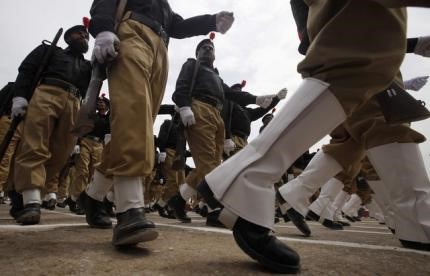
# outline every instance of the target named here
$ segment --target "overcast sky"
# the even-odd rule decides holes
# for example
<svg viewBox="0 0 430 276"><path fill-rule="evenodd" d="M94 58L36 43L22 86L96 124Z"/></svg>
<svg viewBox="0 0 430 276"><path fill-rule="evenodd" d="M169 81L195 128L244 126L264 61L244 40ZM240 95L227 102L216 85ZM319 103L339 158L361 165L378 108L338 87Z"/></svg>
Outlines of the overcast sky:
<svg viewBox="0 0 430 276"><path fill-rule="evenodd" d="M291 95L300 83L300 76L296 70L296 65L303 58L297 52L298 38L293 18L290 9L289 1L283 0L262 1L258 0L235 1L231 0L171 0L170 4L173 10L185 18L201 14L212 14L222 10L233 11L236 19L232 29L225 35L217 34L215 39L216 59L215 64L218 68L221 76L228 85L247 80L246 90L258 95L274 93L284 87L288 88ZM81 24L83 16L88 16L92 0L17 0L9 1L1 0L0 5L1 42L0 47L0 86L15 80L18 66L26 55L44 39L51 40L60 26L65 29L77 24ZM205 37L199 37L181 40L172 39L169 48L170 65L168 82L163 103L172 103L171 98L177 76L182 65L188 57L193 57L196 44ZM428 24L430 16L430 9L409 9L408 37L430 35ZM401 68L405 79L430 74L430 60L413 54L408 54ZM416 98L426 101L430 108L430 84L427 84L421 91L412 93ZM430 120L412 124L414 128L423 133L426 137L430 137ZM421 146L427 169L430 173L430 142L424 142ZM251 139L257 134L261 123L258 121L253 124ZM157 134L159 126L166 117L157 118L154 129ZM65 43L62 39L59 45L64 47ZM90 43L90 50L94 42L93 38ZM282 101L278 109L283 105ZM89 52L87 58L91 57Z"/></svg>

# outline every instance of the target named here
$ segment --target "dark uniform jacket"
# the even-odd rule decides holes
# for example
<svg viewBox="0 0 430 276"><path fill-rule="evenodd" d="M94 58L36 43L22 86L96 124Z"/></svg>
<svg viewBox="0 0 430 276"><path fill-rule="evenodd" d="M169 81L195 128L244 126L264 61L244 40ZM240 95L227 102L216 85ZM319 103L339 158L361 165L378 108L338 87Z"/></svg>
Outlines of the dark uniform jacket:
<svg viewBox="0 0 430 276"><path fill-rule="evenodd" d="M161 152L165 152L167 147L168 148L176 150L176 148L178 140L178 128L179 124L178 120L172 121L174 120L165 120L161 126L160 129L158 136L158 147L160 151Z"/></svg>
<svg viewBox="0 0 430 276"><path fill-rule="evenodd" d="M203 15L189 18L185 20L179 15L173 12L167 0L128 0L126 10L145 15L160 24L169 37L177 38L179 39L199 35L204 35L216 29L216 19L215 15ZM116 10L116 1L112 0L94 0L90 12L92 17L89 31L94 37L99 33L103 31L114 31L114 22Z"/></svg>
<svg viewBox="0 0 430 276"><path fill-rule="evenodd" d="M91 63L87 60L85 60L83 54L74 54L69 48L63 49L57 47L54 52L47 67L42 75L42 80L45 78L51 78L58 79L71 84L78 88L81 96L84 97L91 77ZM18 96L30 99L34 91L32 91L32 86L34 82L34 76L37 71L45 53L47 52L49 45L42 44L35 49L24 59L19 68L19 73L14 86L14 97Z"/></svg>
<svg viewBox="0 0 430 276"><path fill-rule="evenodd" d="M101 138L99 139L103 141L105 135L110 133L110 128L109 113L105 114L97 113L96 116L94 128L91 132L84 136L96 137Z"/></svg>

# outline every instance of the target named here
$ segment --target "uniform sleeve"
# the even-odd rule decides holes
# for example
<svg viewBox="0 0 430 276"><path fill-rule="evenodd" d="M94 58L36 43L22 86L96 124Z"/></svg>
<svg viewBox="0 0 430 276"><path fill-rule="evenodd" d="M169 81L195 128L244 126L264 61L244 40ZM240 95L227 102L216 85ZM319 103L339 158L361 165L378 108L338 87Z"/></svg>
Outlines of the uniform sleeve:
<svg viewBox="0 0 430 276"><path fill-rule="evenodd" d="M273 97L271 104L266 108L261 108L261 107L253 109L249 108L246 108L247 111L249 115L250 120L253 121L257 120L262 117L279 103L279 98L275 96L276 97Z"/></svg>
<svg viewBox="0 0 430 276"><path fill-rule="evenodd" d="M173 122L169 120L165 120L161 126L160 129L158 136L158 147L161 153L166 151L166 146L169 134L170 124Z"/></svg>
<svg viewBox="0 0 430 276"><path fill-rule="evenodd" d="M29 100L33 92L34 78L43 59L43 57L49 46L42 44L32 51L24 60L21 64L18 70L19 71L13 90L14 97L23 97Z"/></svg>
<svg viewBox="0 0 430 276"><path fill-rule="evenodd" d="M418 38L408 38L407 41L407 48L406 53L413 53L418 42Z"/></svg>
<svg viewBox="0 0 430 276"><path fill-rule="evenodd" d="M173 116L175 114L174 105L168 104L162 104L160 107L160 108L158 112L159 115L171 115Z"/></svg>
<svg viewBox="0 0 430 276"><path fill-rule="evenodd" d="M114 32L114 22L116 10L116 5L117 1L113 0L94 0L90 10L91 18L90 26L89 27L89 31L93 37L96 37L99 32L106 31Z"/></svg>
<svg viewBox="0 0 430 276"><path fill-rule="evenodd" d="M430 7L430 2L427 0L370 0L376 2L384 6L389 8L402 7L408 6L423 7Z"/></svg>
<svg viewBox="0 0 430 276"><path fill-rule="evenodd" d="M180 39L195 36L201 35L205 35L212 31L216 31L216 15L203 15L192 17L187 19L183 19L179 14L173 13L171 23L168 29L169 36L175 38Z"/></svg>
<svg viewBox="0 0 430 276"><path fill-rule="evenodd" d="M251 94L252 93L242 91L240 92L233 91L231 88L224 84L223 84L225 96L227 99L232 101L242 106L245 106L251 104L255 104L256 102L256 96Z"/></svg>
<svg viewBox="0 0 430 276"><path fill-rule="evenodd" d="M180 72L176 83L176 87L172 97L173 102L179 107L190 106L191 102L190 88L196 62L196 60L192 59L188 59L183 65Z"/></svg>

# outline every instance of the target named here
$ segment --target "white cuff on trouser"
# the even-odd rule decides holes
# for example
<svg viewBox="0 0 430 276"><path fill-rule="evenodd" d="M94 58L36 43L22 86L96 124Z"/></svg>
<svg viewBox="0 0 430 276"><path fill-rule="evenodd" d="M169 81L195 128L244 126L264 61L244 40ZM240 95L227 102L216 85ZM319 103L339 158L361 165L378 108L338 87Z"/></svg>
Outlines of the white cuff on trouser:
<svg viewBox="0 0 430 276"><path fill-rule="evenodd" d="M395 227L395 218L394 220L395 215L393 210L392 201L391 203L389 192L386 190L385 185L381 180L376 181L372 181L371 180L367 181L370 187L374 192L372 203L374 200L380 208L384 217L384 221L388 227L394 229Z"/></svg>
<svg viewBox="0 0 430 276"><path fill-rule="evenodd" d="M307 214L309 205L309 198L321 187L329 181L334 176L342 170L342 166L333 158L329 155L320 150L314 156L303 172L296 178L280 187L279 191L281 195L288 204L298 212L304 216Z"/></svg>
<svg viewBox="0 0 430 276"><path fill-rule="evenodd" d="M243 149L228 159L210 173L205 178L216 199L220 201L225 208L248 221L267 228L272 228L274 221L275 192L273 184L277 182L293 162L304 152L328 133L345 120L346 116L342 107L334 96L328 89L328 84L315 79L305 79L297 91L296 91L262 133ZM316 118L324 118L324 121L316 120Z"/></svg>
<svg viewBox="0 0 430 276"><path fill-rule="evenodd" d="M42 200L41 199L41 191L38 189L30 189L22 191L23 201L24 205L34 203L41 204Z"/></svg>
<svg viewBox="0 0 430 276"><path fill-rule="evenodd" d="M142 182L141 177L114 176L113 181L114 185L115 205L117 213L121 213L134 208L140 208L144 207L144 190Z"/></svg>
<svg viewBox="0 0 430 276"><path fill-rule="evenodd" d="M355 193L351 195L351 197L347 203L343 206L342 211L344 214L349 216L354 217L358 214L356 213L361 203L361 201L360 197L356 194Z"/></svg>
<svg viewBox="0 0 430 276"><path fill-rule="evenodd" d="M320 216L321 222L325 219L333 220L334 216L334 210L331 206L334 200L337 195L343 188L344 184L336 178L332 178L323 186L319 195L317 199L309 206L309 210L312 210L316 214Z"/></svg>
<svg viewBox="0 0 430 276"><path fill-rule="evenodd" d="M179 191L183 199L186 201L190 200L192 197L197 195L197 191L192 187L189 184L185 183L181 185L180 184Z"/></svg>
<svg viewBox="0 0 430 276"><path fill-rule="evenodd" d="M46 195L45 193L44 200L44 201L48 201L52 199L55 199L56 201L57 197L55 193L47 193Z"/></svg>
<svg viewBox="0 0 430 276"><path fill-rule="evenodd" d="M94 173L93 179L87 187L86 190L87 195L94 199L98 200L99 201L103 201L104 198L108 193L111 188L113 183L112 180L106 177L100 172L96 169Z"/></svg>

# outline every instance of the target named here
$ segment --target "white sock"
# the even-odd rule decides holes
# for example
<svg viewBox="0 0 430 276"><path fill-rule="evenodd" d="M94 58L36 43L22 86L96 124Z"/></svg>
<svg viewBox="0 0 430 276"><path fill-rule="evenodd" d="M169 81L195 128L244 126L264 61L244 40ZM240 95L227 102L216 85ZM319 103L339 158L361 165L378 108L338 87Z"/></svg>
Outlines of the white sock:
<svg viewBox="0 0 430 276"><path fill-rule="evenodd" d="M104 197L106 196L112 185L112 180L106 177L101 173L99 171L95 170L93 179L87 187L86 192L90 197L99 201L103 201Z"/></svg>
<svg viewBox="0 0 430 276"><path fill-rule="evenodd" d="M107 195L106 196L107 200L112 203L113 201L114 203L114 195L113 191L109 191Z"/></svg>
<svg viewBox="0 0 430 276"><path fill-rule="evenodd" d="M165 207L167 203L161 199L160 198L157 202L157 204L164 208Z"/></svg>
<svg viewBox="0 0 430 276"><path fill-rule="evenodd" d="M114 176L114 180L113 181L114 185L115 203L117 213L121 213L133 208L141 208L145 206L144 201L144 189L141 177Z"/></svg>
<svg viewBox="0 0 430 276"><path fill-rule="evenodd" d="M197 195L197 191L189 185L187 183L183 183L185 184L180 185L179 190L182 197L185 201L188 201L192 197L196 195Z"/></svg>
<svg viewBox="0 0 430 276"><path fill-rule="evenodd" d="M24 205L28 204L35 203L41 204L42 200L41 199L41 191L38 189L28 189L30 190L26 190L22 191L23 201Z"/></svg>
<svg viewBox="0 0 430 276"><path fill-rule="evenodd" d="M75 202L77 201L78 197L71 195L71 200Z"/></svg>
<svg viewBox="0 0 430 276"><path fill-rule="evenodd" d="M45 193L44 200L44 201L48 201L52 199L55 199L56 201L57 198L55 193L47 193L46 195Z"/></svg>
<svg viewBox="0 0 430 276"><path fill-rule="evenodd" d="M198 203L198 207L201 209L205 206L205 202L201 201Z"/></svg>
<svg viewBox="0 0 430 276"><path fill-rule="evenodd" d="M0 192L0 196L1 198L4 197L4 192L2 192L4 191Z"/></svg>

